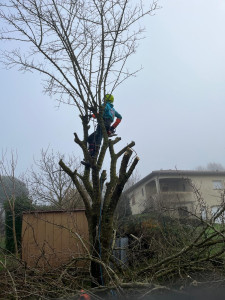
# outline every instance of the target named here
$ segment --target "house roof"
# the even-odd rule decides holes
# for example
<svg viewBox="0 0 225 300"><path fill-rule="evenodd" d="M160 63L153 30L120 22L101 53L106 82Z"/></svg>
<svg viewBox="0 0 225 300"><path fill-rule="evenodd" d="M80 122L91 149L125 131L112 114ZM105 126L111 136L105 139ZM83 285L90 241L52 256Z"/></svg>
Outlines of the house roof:
<svg viewBox="0 0 225 300"><path fill-rule="evenodd" d="M125 191L125 193L129 193L140 185L150 180L155 177L166 176L172 176L177 175L178 177L181 176L187 176L185 177L192 176L225 176L225 171L213 171L187 170L156 170L154 171L153 171L135 184Z"/></svg>

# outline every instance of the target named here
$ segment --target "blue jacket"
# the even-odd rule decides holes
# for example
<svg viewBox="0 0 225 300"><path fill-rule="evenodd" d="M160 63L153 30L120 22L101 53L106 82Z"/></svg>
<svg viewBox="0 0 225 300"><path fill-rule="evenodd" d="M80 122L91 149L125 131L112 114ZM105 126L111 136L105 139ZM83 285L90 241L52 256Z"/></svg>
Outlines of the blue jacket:
<svg viewBox="0 0 225 300"><path fill-rule="evenodd" d="M115 117L121 120L122 118L122 116L114 109L113 104L112 104L108 102L106 102L105 109L103 114L103 118L106 119L110 119L113 123L113 121Z"/></svg>

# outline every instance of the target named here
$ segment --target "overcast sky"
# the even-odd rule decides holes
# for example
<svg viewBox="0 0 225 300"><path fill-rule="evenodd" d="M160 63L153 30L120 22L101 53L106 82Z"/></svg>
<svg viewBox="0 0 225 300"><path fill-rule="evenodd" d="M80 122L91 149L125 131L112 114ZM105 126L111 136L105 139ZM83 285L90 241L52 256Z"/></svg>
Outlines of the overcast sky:
<svg viewBox="0 0 225 300"><path fill-rule="evenodd" d="M115 93L115 108L122 114L123 119L117 130L118 135L122 137L121 147L133 140L137 143L135 149L140 159L138 170L142 178L153 170L164 169L194 169L199 165L204 166L211 162L216 162L225 165L225 139L224 135L225 123L225 0L160 0L161 9L156 12L155 16L145 19L146 33L146 39L142 41L137 52L130 61L130 65L138 67L143 65L143 69L136 77L124 83ZM14 148L18 154L18 173L26 171L33 162L33 157L39 158L41 148L49 147L66 154L75 153L82 158L80 151L73 141L73 131L80 131L79 121L73 107L64 105L58 108L55 101L42 93L41 79L39 74L22 74L15 69L8 71L0 69L1 87L1 130L0 149L9 151Z"/></svg>

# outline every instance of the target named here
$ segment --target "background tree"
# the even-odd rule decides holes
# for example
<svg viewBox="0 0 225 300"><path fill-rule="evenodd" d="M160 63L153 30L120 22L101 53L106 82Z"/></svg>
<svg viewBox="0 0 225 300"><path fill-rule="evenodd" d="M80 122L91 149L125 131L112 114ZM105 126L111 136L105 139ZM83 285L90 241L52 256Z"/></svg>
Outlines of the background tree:
<svg viewBox="0 0 225 300"><path fill-rule="evenodd" d="M17 162L17 157L15 153L11 151L11 157L9 160L7 157L7 153L3 153L0 162L0 201L4 204L4 208L7 208L7 210L10 215L10 221L6 227L6 231L9 232L10 230L10 237L11 245L14 245L10 249L18 256L19 253L18 248L18 241L17 239L19 232L16 228L16 206L18 210L20 199L28 199L28 190L25 185L22 181L16 178L15 173ZM15 202L17 198L17 203Z"/></svg>
<svg viewBox="0 0 225 300"><path fill-rule="evenodd" d="M7 201L12 201L18 197L27 197L28 195L28 190L24 182L19 179L15 177L1 174L5 174L4 169L1 165L0 167L1 171L0 172L0 234L4 234L5 230L5 218L4 203Z"/></svg>
<svg viewBox="0 0 225 300"><path fill-rule="evenodd" d="M29 198L24 195L24 196L19 197L17 196L14 201L14 209L12 213L11 204L8 200L4 203L5 215L5 243L6 249L12 253L16 253L16 251L20 252L21 250L21 244L22 224L23 212L28 211L34 209L34 207L31 202ZM13 228L14 224L13 218L15 218L15 225L16 241L14 237L14 232ZM15 246L15 242L17 243Z"/></svg>
<svg viewBox="0 0 225 300"><path fill-rule="evenodd" d="M40 159L34 161L35 165L31 167L29 174L28 172L27 182L29 189L30 194L37 205L44 204L55 208L56 209L69 209L80 208L84 206L83 202L80 196L71 179L62 169L58 164L59 160L63 157L59 152L55 153L52 149L51 151L42 149ZM74 155L70 155L67 161L67 166L70 168L78 168L78 164L77 159Z"/></svg>
<svg viewBox="0 0 225 300"><path fill-rule="evenodd" d="M225 171L225 170L224 166L220 163L219 163L212 162L208 163L206 167L202 166L198 166L196 169L196 170L203 171Z"/></svg>
<svg viewBox="0 0 225 300"><path fill-rule="evenodd" d="M4 41L17 41L25 44L28 50L22 53L18 48L4 53L4 61L7 67L19 66L21 71L37 71L45 75L44 91L52 95L56 96L59 101L74 104L79 112L83 128L83 136L82 140L75 132L75 143L82 149L85 160L90 162L90 167L86 167L83 173L71 169L60 159L60 165L73 181L84 202L89 226L89 236L92 247L91 270L93 277L99 283L103 284L103 272L98 262L102 260L107 265L110 255L109 251L113 232L113 215L124 187L140 159L136 156L132 159L132 147L136 144L132 142L116 153L113 147L119 142L121 138L109 139L104 125L103 114L105 102L103 97L108 93L112 93L123 81L136 74L137 70L130 71L125 68L129 57L137 51L138 42L143 36L143 28L140 27L139 22L143 17L150 15L158 8L156 0L144 5L142 1L124 0L79 0L75 1L69 0L16 0L2 0L0 6L0 17L6 22L7 27L2 29L0 38ZM88 117L89 113L94 113L103 133L103 143L96 156L92 158L87 150L88 124ZM103 163L107 149L109 149L111 159L109 177L107 177L106 170L102 170ZM102 193L105 184L107 190L102 198ZM118 172L117 165L120 160L120 167Z"/></svg>

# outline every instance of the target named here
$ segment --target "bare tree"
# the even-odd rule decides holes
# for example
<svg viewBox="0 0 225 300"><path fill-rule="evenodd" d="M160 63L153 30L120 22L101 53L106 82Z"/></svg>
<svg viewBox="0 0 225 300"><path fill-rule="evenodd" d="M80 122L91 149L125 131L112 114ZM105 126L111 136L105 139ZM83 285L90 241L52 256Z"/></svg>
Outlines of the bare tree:
<svg viewBox="0 0 225 300"><path fill-rule="evenodd" d="M225 170L224 166L221 163L211 162L209 163L208 163L206 167L200 166L197 167L196 170L203 171L225 171Z"/></svg>
<svg viewBox="0 0 225 300"><path fill-rule="evenodd" d="M51 151L42 149L40 159L34 161L35 165L31 167L31 169L27 178L27 182L29 187L30 193L34 201L38 204L43 204L53 206L58 209L72 209L76 207L83 207L82 200L70 177L62 170L58 163L63 157L59 152L55 153L52 149ZM74 155L70 155L67 162L67 166L70 168L78 168L78 164L77 160Z"/></svg>
<svg viewBox="0 0 225 300"><path fill-rule="evenodd" d="M12 214L12 218L13 226L12 225L13 236L15 248L15 253L18 257L18 248L16 232L15 215L15 208L14 210L15 204L15 197L16 199L15 192L15 170L17 162L17 160L13 154L14 153L12 153L10 162L6 161L5 157L3 154L2 157L0 167L1 167L0 174L0 182L4 191L5 196L9 204L10 209ZM3 174L11 177L13 188L12 193L8 194L7 191L6 187L3 180Z"/></svg>
<svg viewBox="0 0 225 300"><path fill-rule="evenodd" d="M114 147L121 139L118 137L114 139L109 138L105 129L103 116L106 93L111 93L125 80L135 75L138 70L131 71L126 68L126 64L130 56L135 53L140 39L143 38L143 29L138 22L144 17L150 15L158 8L157 0L152 0L144 5L142 0L135 1L129 0L73 0L2 0L0 6L0 17L6 22L7 26L1 30L0 40L5 41L14 41L22 43L27 47L27 51L21 52L18 48L4 53L3 61L8 68L19 66L20 71L37 71L45 76L44 91L51 95L55 95L60 102L74 104L80 116L83 128L83 140L75 133L75 142L82 150L86 161L90 161L90 167L86 167L83 173L71 169L61 159L59 164L72 180L81 196L85 205L89 229L90 241L93 248L92 255L107 264L110 256L109 252L113 231L113 215L124 187L140 159L133 155L132 147L136 144L132 142L116 153ZM103 133L103 144L93 159L87 150L88 124L88 115L94 113ZM104 275L98 263L93 259L91 270L93 277L102 285ZM111 156L110 173L108 178L105 170L102 170L103 162L108 148ZM102 193L105 184L107 190L102 198ZM117 161L120 161L119 172L117 168Z"/></svg>

